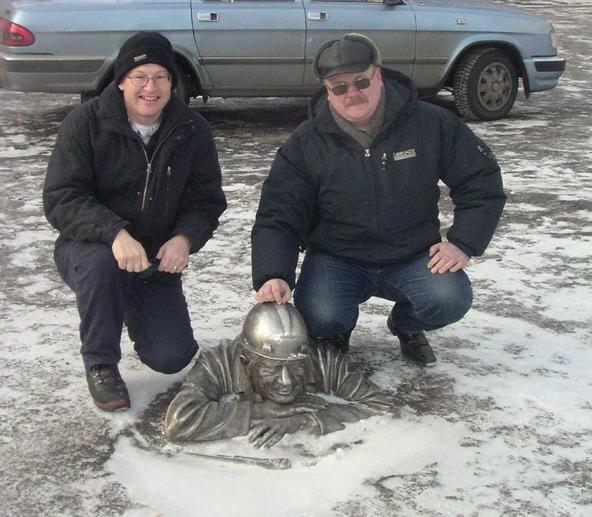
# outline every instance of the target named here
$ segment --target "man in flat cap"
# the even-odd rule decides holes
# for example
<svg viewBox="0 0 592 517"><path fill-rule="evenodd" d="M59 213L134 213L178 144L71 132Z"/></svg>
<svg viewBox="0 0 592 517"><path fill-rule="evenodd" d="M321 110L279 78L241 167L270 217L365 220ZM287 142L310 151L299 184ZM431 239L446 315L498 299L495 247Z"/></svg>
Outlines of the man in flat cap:
<svg viewBox="0 0 592 517"><path fill-rule="evenodd" d="M114 64L114 80L100 96L74 109L62 123L48 166L43 195L46 218L60 232L55 247L55 260L60 275L75 293L80 319L81 352L89 389L94 402L101 409L111 411L130 407L129 394L117 366L121 356L120 339L124 322L140 359L152 369L165 373L177 372L189 363L197 349L182 288L182 272L187 266L190 254L198 251L211 237L226 206L217 154L210 129L202 117L188 108L173 91L177 78L174 52L168 39L156 32L139 32L125 41Z"/></svg>
<svg viewBox="0 0 592 517"><path fill-rule="evenodd" d="M318 434L325 434L342 429L347 422L353 422L394 408L394 399L382 391L359 371L352 369L347 356L331 348L319 347L311 351L306 327L298 311L290 304L265 303L256 305L246 317L241 334L232 342L208 349L202 349L195 365L186 378L180 391L172 401L166 413L164 431L168 440L181 442L225 439L249 434L249 440L257 447L271 447L286 434L302 430ZM329 402L313 393L330 394L343 399L343 403Z"/></svg>
<svg viewBox="0 0 592 517"><path fill-rule="evenodd" d="M460 120L445 109L417 100L416 90L410 78L381 66L380 51L371 40L360 34L350 33L321 45L313 62L314 72L324 87L311 99L310 118L295 130L285 145L279 149L263 188L252 236L253 283L257 301L288 302L295 286L294 299L313 339L346 350L358 317L359 305L374 295L395 302L386 322L389 330L399 339L402 354L421 365L430 366L437 361L424 331L437 329L462 319L472 304L472 287L464 270L472 256L481 256L493 235L505 202L500 169L490 149ZM439 180L448 186L454 207L454 221L442 240L438 214ZM307 249L297 282L295 272L300 249Z"/></svg>

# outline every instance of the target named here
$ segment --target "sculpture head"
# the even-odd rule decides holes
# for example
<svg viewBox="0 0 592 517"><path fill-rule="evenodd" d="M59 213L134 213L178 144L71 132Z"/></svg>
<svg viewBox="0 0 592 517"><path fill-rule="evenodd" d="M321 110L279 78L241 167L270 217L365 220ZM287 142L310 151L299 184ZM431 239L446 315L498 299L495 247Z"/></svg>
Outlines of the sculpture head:
<svg viewBox="0 0 592 517"><path fill-rule="evenodd" d="M241 335L240 342L243 349L242 355L251 379L253 389L263 398L279 404L291 404L304 392L310 350L309 349L306 327L302 318L294 306L290 304L263 303L255 306L246 317Z"/></svg>

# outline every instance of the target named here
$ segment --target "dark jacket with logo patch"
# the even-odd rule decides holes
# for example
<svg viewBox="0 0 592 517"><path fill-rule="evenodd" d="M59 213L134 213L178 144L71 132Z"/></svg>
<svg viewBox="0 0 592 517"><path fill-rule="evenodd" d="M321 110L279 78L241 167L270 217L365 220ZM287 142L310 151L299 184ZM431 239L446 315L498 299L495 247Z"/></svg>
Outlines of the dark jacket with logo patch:
<svg viewBox="0 0 592 517"><path fill-rule="evenodd" d="M445 236L469 256L481 255L491 239L505 203L500 169L491 151L460 119L444 109L418 100L413 83L405 75L383 68L386 103L384 126L369 148L365 149L337 126L330 112L325 94L321 91L312 99L310 118L297 128L288 141L277 153L269 175L264 184L252 236L253 283L256 290L269 278L283 278L293 287L299 248L309 246L361 265L380 266L412 258L441 240L438 204L440 194L439 179L448 186L454 206L454 222Z"/></svg>
<svg viewBox="0 0 592 517"><path fill-rule="evenodd" d="M149 259L153 258L161 245L175 235L182 234L190 239L193 253L199 250L212 235L227 204L221 186L221 174L212 134L205 119L188 108L174 93L164 110L160 128L146 150L139 137L130 126L121 92L112 84L100 96L74 109L65 119L60 129L48 166L43 195L46 218L60 233L56 247L70 240L101 242L111 245L118 232L124 227L144 246Z"/></svg>

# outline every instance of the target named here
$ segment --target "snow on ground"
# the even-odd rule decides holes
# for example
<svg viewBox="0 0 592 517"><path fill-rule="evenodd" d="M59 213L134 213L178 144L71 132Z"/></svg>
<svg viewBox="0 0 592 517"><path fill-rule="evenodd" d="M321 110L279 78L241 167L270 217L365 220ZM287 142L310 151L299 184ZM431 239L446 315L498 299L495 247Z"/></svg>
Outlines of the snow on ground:
<svg viewBox="0 0 592 517"><path fill-rule="evenodd" d="M569 516L592 515L592 373L592 214L592 132L591 69L590 2L541 1L514 3L541 11L555 24L569 68L557 89L521 99L506 120L471 125L498 154L509 200L496 237L485 255L468 268L475 288L475 306L462 322L430 334L439 360L437 367L426 371L403 361L384 323L389 307L385 301L372 300L363 306L360 321L352 339L352 354L378 384L398 395L399 417L377 416L320 439L297 433L268 451L254 451L244 438L184 447L163 443L159 421L184 372L171 376L156 374L139 363L126 337L121 368L134 402L131 411L110 416L95 409L89 399L77 350L77 319L73 295L62 285L50 258L55 234L43 220L40 193L46 162L61 120L77 101L74 97L0 92L0 236L0 316L2 323L0 354L0 515L250 516L509 515ZM307 113L304 99L215 99L199 110L208 118L216 135L229 205L216 236L192 262L185 283L197 339L205 348L234 337L251 305L249 235L261 185L275 151ZM201 459L185 452L217 453L292 459L292 469L278 471ZM450 203L443 201L443 221L451 220Z"/></svg>

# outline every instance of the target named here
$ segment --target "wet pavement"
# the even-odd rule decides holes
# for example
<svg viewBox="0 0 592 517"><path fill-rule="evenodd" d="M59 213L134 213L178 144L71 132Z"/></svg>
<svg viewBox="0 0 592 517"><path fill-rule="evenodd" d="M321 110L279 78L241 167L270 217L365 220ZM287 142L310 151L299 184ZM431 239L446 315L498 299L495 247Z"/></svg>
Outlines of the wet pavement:
<svg viewBox="0 0 592 517"><path fill-rule="evenodd" d="M387 306L378 300L366 304L352 341L353 353L377 382L398 393L405 414L466 426L460 447L475 453L466 461L486 496L473 487L424 500L420 497L450 484L437 462L408 473L368 479L378 496L341 501L333 507L336 515L360 516L405 514L480 515L589 515L592 510L592 418L590 361L592 357L592 164L592 37L588 28L592 19L592 3L546 0L513 2L541 13L554 23L568 68L557 89L520 98L507 119L471 126L494 150L503 169L508 203L496 237L485 255L469 268L477 294L472 316L460 324L435 334L438 369L425 371L401 362L383 327ZM149 374L136 360L125 337L123 366L136 409L114 418L98 412L89 401L77 351L77 318L72 294L62 284L51 261L55 234L42 216L41 189L47 160L61 120L76 105L76 96L14 93L0 90L0 236L0 322L0 455L0 515L119 515L137 510L137 515L154 515L106 465L121 438L155 425L164 407L171 384L181 379L154 375L148 387L143 384ZM253 301L250 283L250 233L261 185L276 150L307 114L306 99L213 99L205 105L193 104L209 121L216 136L229 206L214 240L193 259L184 281L198 340L206 347L234 336ZM497 442L506 457L491 461L488 447ZM444 227L451 217L449 202L442 202ZM480 500L471 507L463 498ZM503 388L512 382L516 390ZM438 102L451 104L445 96Z"/></svg>

